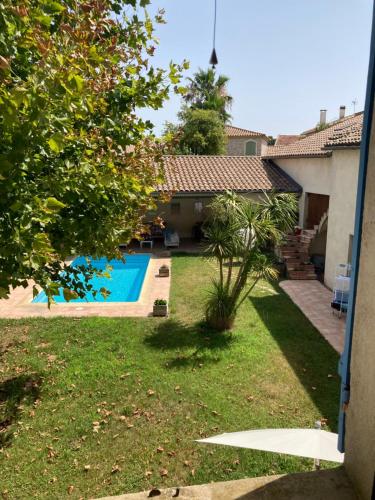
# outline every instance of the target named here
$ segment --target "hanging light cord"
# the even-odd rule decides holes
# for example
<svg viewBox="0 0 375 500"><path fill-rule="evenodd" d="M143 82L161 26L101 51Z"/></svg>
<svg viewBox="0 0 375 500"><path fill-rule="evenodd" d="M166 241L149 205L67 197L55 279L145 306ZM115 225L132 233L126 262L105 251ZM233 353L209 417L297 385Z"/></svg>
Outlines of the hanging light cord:
<svg viewBox="0 0 375 500"><path fill-rule="evenodd" d="M213 38L213 48L215 48L216 40L216 26L217 8L217 0L214 0L214 21Z"/></svg>

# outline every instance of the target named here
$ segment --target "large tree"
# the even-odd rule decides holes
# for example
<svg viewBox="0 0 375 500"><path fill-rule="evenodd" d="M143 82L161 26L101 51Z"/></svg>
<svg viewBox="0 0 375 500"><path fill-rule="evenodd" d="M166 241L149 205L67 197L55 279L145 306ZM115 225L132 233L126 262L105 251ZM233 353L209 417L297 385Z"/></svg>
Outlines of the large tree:
<svg viewBox="0 0 375 500"><path fill-rule="evenodd" d="M215 69L210 68L206 70L200 69L188 81L187 91L184 97L187 104L193 109L204 109L213 110L219 113L221 119L226 123L231 117L228 111L230 108L233 100L227 91L227 85L229 81L228 77L224 75L216 75Z"/></svg>
<svg viewBox="0 0 375 500"><path fill-rule="evenodd" d="M200 109L187 109L183 114L183 121L181 129L179 145L182 154L187 153L201 155L219 155L224 154L226 139L224 125L217 112L212 110Z"/></svg>
<svg viewBox="0 0 375 500"><path fill-rule="evenodd" d="M151 193L162 172L163 147L148 137L152 124L137 117L135 109L145 107L160 108L173 85L178 92L181 67L171 64L167 71L153 67L149 61L155 50L154 23L164 22L161 12L152 20L143 9L150 0L4 0L0 6L0 297L8 298L11 287L26 286L29 278L42 287L50 298L62 285L68 298L77 294L84 296L88 281L79 279L77 272L64 264L66 257L74 254L116 257L118 242L126 242L141 230L142 214L153 205ZM86 279L93 270L87 269Z"/></svg>

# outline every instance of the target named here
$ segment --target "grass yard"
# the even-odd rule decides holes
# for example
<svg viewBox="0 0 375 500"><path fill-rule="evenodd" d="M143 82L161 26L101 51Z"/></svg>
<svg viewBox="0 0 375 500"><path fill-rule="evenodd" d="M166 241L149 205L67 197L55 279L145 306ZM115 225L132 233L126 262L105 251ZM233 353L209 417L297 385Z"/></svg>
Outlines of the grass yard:
<svg viewBox="0 0 375 500"><path fill-rule="evenodd" d="M173 257L171 304L171 316L168 320L108 318L4 320L0 321L0 494L9 499L42 498L92 498L141 490L155 486L184 485L311 469L313 461L267 453L197 444L194 439L218 433L265 427L311 427L319 417L327 418L329 429L336 431L338 409L339 381L336 372L338 356L281 290L266 283L262 284L242 308L232 334L218 335L205 330L202 324L204 298L214 269L212 264L196 256L182 255Z"/></svg>

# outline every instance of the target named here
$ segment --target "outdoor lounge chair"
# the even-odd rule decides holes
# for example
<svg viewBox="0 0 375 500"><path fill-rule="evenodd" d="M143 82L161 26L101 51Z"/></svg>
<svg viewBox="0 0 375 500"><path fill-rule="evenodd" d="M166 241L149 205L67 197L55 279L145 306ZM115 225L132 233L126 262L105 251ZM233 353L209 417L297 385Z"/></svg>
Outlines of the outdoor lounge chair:
<svg viewBox="0 0 375 500"><path fill-rule="evenodd" d="M177 231L176 231L172 229L166 229L164 235L164 246L167 247L179 247L180 241L179 235L178 235Z"/></svg>

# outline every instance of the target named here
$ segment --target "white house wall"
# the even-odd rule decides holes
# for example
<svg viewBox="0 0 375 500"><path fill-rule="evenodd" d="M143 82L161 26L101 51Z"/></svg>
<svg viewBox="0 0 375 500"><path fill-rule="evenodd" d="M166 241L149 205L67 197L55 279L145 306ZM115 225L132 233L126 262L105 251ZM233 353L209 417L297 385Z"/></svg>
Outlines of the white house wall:
<svg viewBox="0 0 375 500"><path fill-rule="evenodd" d="M299 225L303 228L305 219L306 193L312 193L330 195L332 188L332 157L324 157L322 158L307 158L285 159L278 159L274 161L304 189L299 201Z"/></svg>
<svg viewBox="0 0 375 500"><path fill-rule="evenodd" d="M335 150L331 157L291 159L279 159L275 162L289 175L302 186L303 192L299 204L300 211L299 220L300 225L303 226L305 219L306 193L330 195L325 270L325 284L333 289L336 266L341 263L347 263L350 237L354 231L355 204L359 161L359 149L353 150Z"/></svg>
<svg viewBox="0 0 375 500"><path fill-rule="evenodd" d="M332 171L333 175L329 211L327 239L325 282L331 288L333 288L334 282L335 270L338 263L348 263L348 257L350 236L354 234L355 209L358 179L359 161L359 150L338 150L333 152L332 161Z"/></svg>

